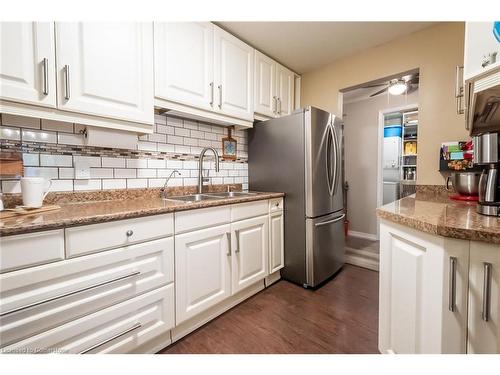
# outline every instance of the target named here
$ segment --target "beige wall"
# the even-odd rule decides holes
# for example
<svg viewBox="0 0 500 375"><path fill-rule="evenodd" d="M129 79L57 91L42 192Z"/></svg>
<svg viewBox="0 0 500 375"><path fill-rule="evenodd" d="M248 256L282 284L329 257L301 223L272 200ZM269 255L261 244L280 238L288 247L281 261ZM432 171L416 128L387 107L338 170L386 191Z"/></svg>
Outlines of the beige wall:
<svg viewBox="0 0 500 375"><path fill-rule="evenodd" d="M305 105L313 105L341 115L342 109L339 103L339 90L416 68L420 68L419 103L419 131L418 184L444 184L444 178L438 171L440 142L467 139L468 135L464 126L464 115L456 115L456 104L454 96L455 76L455 65L463 65L464 31L464 23L452 22L454 23L442 23L398 39L389 43L363 51L354 55L338 60L322 68L302 75L301 102Z"/></svg>
<svg viewBox="0 0 500 375"><path fill-rule="evenodd" d="M344 109L345 174L346 179L349 183L348 200L348 216L350 223L350 230L375 235L377 234L377 222L375 210L377 206L378 145L380 141L378 131L380 111L418 103L418 90L406 96L394 96L382 95L369 99L345 104Z"/></svg>

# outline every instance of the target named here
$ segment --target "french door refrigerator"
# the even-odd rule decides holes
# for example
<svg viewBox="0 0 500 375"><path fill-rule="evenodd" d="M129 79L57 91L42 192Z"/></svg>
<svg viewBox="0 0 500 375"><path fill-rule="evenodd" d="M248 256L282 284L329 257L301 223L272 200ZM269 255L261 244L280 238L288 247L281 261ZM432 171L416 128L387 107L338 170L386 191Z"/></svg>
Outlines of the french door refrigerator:
<svg viewBox="0 0 500 375"><path fill-rule="evenodd" d="M343 123L334 115L314 107L307 107L295 111L290 115L254 124L254 128L249 130L249 190L285 192L284 230L285 234L285 266L281 272L283 278L306 287L315 287L336 273L344 265L345 249L345 237L343 227L344 212L343 203Z"/></svg>

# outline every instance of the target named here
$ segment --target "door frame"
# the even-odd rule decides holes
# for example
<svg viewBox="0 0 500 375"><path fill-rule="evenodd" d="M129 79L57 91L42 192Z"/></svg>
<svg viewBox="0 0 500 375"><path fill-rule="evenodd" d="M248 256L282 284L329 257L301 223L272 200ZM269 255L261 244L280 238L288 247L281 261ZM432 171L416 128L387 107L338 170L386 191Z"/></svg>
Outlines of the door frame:
<svg viewBox="0 0 500 375"><path fill-rule="evenodd" d="M388 109L380 110L378 116L378 138L377 157L377 195L376 204L377 208L382 206L383 200L383 192L382 159L383 148L384 122L384 115L394 112L403 111L414 109L419 110L419 103L414 103L401 106L394 107ZM377 240L381 239L380 238L380 220L377 215Z"/></svg>

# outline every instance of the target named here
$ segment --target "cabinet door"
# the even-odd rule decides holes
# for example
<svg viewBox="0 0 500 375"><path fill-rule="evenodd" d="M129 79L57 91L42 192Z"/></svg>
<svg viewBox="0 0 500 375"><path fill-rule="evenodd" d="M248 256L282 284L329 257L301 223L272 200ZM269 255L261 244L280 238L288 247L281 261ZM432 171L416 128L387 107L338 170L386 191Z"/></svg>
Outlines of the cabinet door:
<svg viewBox="0 0 500 375"><path fill-rule="evenodd" d="M255 96L254 94L255 112L271 117L275 117L277 104L276 93L276 85L277 81L276 76L276 65L275 61L258 51L255 51L255 67L254 88Z"/></svg>
<svg viewBox="0 0 500 375"><path fill-rule="evenodd" d="M383 353L465 353L467 322L467 281L469 242L460 240L435 236L385 221L380 224L380 231L379 338L379 350Z"/></svg>
<svg viewBox="0 0 500 375"><path fill-rule="evenodd" d="M247 120L253 120L253 75L254 51L252 47L246 44L232 35L219 28L214 26L215 75L216 89L215 102L217 105L217 110L224 114L235 117Z"/></svg>
<svg viewBox="0 0 500 375"><path fill-rule="evenodd" d="M468 344L468 353L500 353L500 245L472 241L470 249L469 300L469 312L468 317L469 321Z"/></svg>
<svg viewBox="0 0 500 375"><path fill-rule="evenodd" d="M268 243L269 239L268 234L268 215L258 217L237 222L231 224L232 273L232 293L234 294L260 280L265 278L268 274Z"/></svg>
<svg viewBox="0 0 500 375"><path fill-rule="evenodd" d="M270 274L275 272L284 267L284 218L282 212L278 212L270 215L269 220L270 225L269 236L270 241L269 242L270 246L269 251Z"/></svg>
<svg viewBox="0 0 500 375"><path fill-rule="evenodd" d="M213 49L213 24L206 22L181 22L177 23L155 23L154 27L155 51L155 96L161 98L204 109L213 109L215 89L213 79L214 70Z"/></svg>
<svg viewBox="0 0 500 375"><path fill-rule="evenodd" d="M175 238L175 262L176 312L176 323L178 324L196 315L230 296L231 276L230 252L229 243L230 225L224 225L178 235Z"/></svg>
<svg viewBox="0 0 500 375"><path fill-rule="evenodd" d="M464 64L464 79L468 79L500 65L500 43L495 37L493 31L493 22L468 22L467 21L465 31ZM486 60L489 54L493 54L496 53L496 62L486 63Z"/></svg>
<svg viewBox="0 0 500 375"><path fill-rule="evenodd" d="M50 22L1 22L0 27L1 49L0 80L0 98L13 101L50 107L56 107L55 63L54 24Z"/></svg>
<svg viewBox="0 0 500 375"><path fill-rule="evenodd" d="M120 22L65 22L56 24L56 39L58 98L58 108L68 111L142 123L154 124L153 104L154 97L153 82L153 27L151 23Z"/></svg>
<svg viewBox="0 0 500 375"><path fill-rule="evenodd" d="M283 116L291 114L293 109L294 91L294 74L289 70L281 65L277 64L277 95L278 99L277 112L278 116Z"/></svg>

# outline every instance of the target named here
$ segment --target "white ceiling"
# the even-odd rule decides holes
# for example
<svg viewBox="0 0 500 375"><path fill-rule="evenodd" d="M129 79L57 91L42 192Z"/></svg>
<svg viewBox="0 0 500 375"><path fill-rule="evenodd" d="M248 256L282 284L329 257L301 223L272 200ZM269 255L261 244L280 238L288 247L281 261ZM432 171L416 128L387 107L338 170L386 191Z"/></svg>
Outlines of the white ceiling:
<svg viewBox="0 0 500 375"><path fill-rule="evenodd" d="M362 50L379 45L430 26L436 22L215 22L220 26L296 72L301 74L325 65L335 60Z"/></svg>

